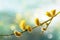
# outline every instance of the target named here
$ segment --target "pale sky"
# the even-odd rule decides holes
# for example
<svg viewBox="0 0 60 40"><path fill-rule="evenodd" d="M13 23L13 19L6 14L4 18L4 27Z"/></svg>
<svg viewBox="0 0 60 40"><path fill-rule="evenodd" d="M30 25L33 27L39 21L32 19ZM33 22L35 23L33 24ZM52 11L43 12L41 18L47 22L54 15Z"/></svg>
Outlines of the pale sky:
<svg viewBox="0 0 60 40"><path fill-rule="evenodd" d="M33 9L40 8L51 5L56 4L54 5L59 4L59 2L59 0L57 0L57 2L58 1L57 3L56 1L56 0L53 1L51 0L0 0L0 10L11 10L20 11L20 12Z"/></svg>

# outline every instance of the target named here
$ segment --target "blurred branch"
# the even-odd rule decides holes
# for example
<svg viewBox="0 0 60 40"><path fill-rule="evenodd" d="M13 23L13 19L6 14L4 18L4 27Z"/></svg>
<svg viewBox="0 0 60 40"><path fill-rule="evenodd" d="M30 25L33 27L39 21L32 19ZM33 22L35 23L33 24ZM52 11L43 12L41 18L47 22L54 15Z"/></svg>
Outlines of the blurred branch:
<svg viewBox="0 0 60 40"><path fill-rule="evenodd" d="M46 28L47 29L53 18L57 16L60 12L60 10L58 13L49 19L41 23L39 26L41 26L49 21L50 21ZM0 35L1 36L10 36L15 34L13 32L12 34L6 35ZM27 30L23 31L21 33L27 32ZM31 29L33 29L37 28L37 26L36 26Z"/></svg>

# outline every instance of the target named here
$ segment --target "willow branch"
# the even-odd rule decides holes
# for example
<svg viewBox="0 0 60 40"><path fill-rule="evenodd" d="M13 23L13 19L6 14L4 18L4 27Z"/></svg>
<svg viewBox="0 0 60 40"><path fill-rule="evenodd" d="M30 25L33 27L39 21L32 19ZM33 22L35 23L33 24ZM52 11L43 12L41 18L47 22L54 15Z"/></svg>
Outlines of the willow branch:
<svg viewBox="0 0 60 40"><path fill-rule="evenodd" d="M51 23L52 19L57 16L60 12L60 10L58 13L49 19L41 23L39 26L41 26L49 21L50 21L50 23L49 24ZM12 34L4 35L0 35L1 36L11 36L15 34L13 32ZM37 28L37 26L35 26L31 29L33 29ZM21 33L27 32L27 30L23 31ZM50 25L48 25L46 28L49 28L47 27Z"/></svg>

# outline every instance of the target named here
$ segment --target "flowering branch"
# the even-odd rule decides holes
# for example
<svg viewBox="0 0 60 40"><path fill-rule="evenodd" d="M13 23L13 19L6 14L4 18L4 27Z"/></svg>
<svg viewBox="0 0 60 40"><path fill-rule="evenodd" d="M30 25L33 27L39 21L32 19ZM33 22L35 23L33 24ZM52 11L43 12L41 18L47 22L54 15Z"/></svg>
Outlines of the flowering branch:
<svg viewBox="0 0 60 40"><path fill-rule="evenodd" d="M36 27L35 25L32 29L29 25L26 26L25 23L23 20L19 26L23 26L20 28L24 31L21 32L15 31L14 30L12 34L6 35L0 35L1 36L7 36L16 35L17 37L21 36L21 34L28 31L31 32L31 30L32 30L38 27L39 26L41 26L46 23L47 27L46 25L46 28L41 29L43 30L43 32L47 30L47 29L53 18L57 16L60 12L59 10L59 12L55 14L55 10L52 11L53 15L53 16L48 12L47 11L47 16L49 16L51 18L41 23L39 21L37 17L35 21L36 25ZM25 26L27 27L26 29ZM49 23L47 23L48 21ZM50 22L49 22L49 21L50 21Z"/></svg>

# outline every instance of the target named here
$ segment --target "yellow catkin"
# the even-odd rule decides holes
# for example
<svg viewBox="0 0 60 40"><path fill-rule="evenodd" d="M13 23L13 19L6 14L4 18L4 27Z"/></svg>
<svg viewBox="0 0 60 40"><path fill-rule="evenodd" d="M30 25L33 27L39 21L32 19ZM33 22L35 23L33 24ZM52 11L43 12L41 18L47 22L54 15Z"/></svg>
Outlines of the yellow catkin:
<svg viewBox="0 0 60 40"><path fill-rule="evenodd" d="M21 30L25 31L25 27L26 25L25 20L22 20L19 25L21 29Z"/></svg>
<svg viewBox="0 0 60 40"><path fill-rule="evenodd" d="M51 13L50 12L46 12L46 14L48 17L52 17Z"/></svg>
<svg viewBox="0 0 60 40"><path fill-rule="evenodd" d="M43 28L40 30L45 31L46 31L46 28Z"/></svg>
<svg viewBox="0 0 60 40"><path fill-rule="evenodd" d="M35 23L38 27L40 24L39 19L37 18L35 18Z"/></svg>
<svg viewBox="0 0 60 40"><path fill-rule="evenodd" d="M27 25L26 28L27 31L29 32L33 31L32 30L31 26Z"/></svg>
<svg viewBox="0 0 60 40"><path fill-rule="evenodd" d="M14 35L17 37L20 37L22 33L17 31L14 31Z"/></svg>
<svg viewBox="0 0 60 40"><path fill-rule="evenodd" d="M55 10L51 10L51 13L53 17L56 13L56 10L54 9Z"/></svg>

